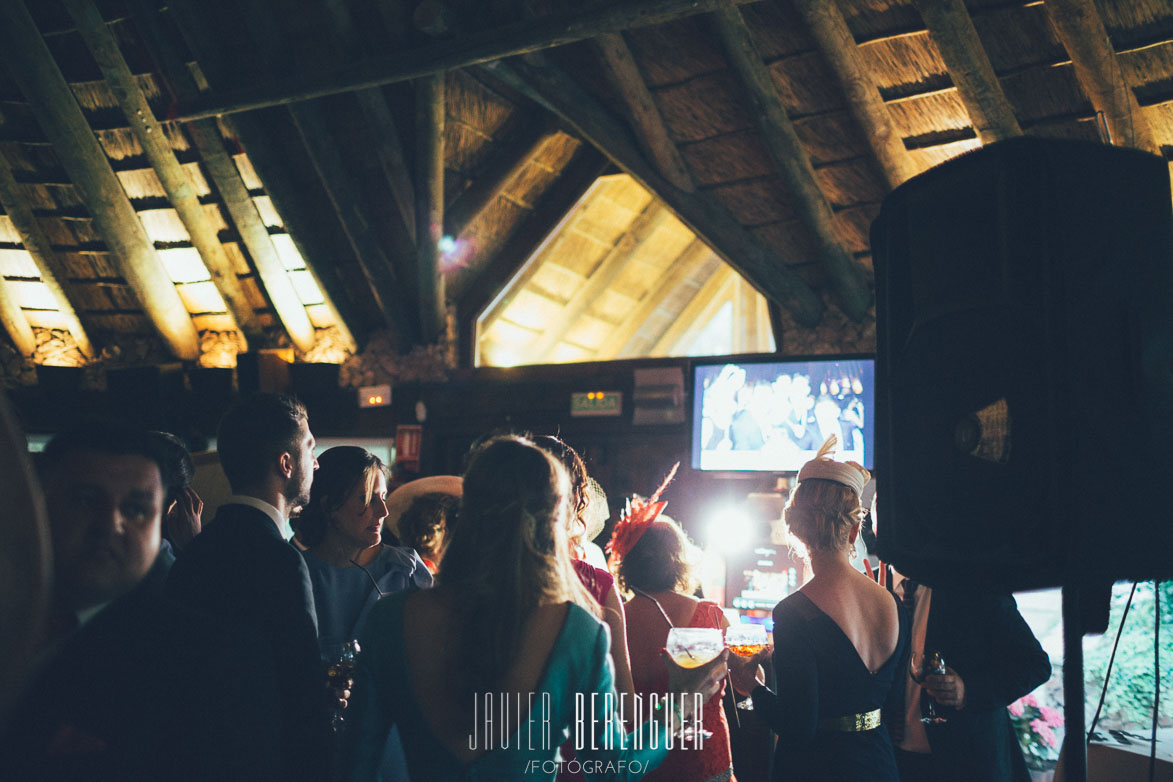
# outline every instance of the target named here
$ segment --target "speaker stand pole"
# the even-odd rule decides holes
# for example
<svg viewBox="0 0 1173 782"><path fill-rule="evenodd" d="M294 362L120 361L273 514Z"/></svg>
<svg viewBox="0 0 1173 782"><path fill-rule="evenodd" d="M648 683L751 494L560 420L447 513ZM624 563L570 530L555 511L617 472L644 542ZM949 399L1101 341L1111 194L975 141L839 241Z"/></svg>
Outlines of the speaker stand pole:
<svg viewBox="0 0 1173 782"><path fill-rule="evenodd" d="M1065 722L1067 727L1064 745L1064 782L1087 782L1087 744L1085 732L1085 706L1083 649L1084 621L1080 598L1080 587L1073 585L1062 587L1062 610L1064 641L1063 685Z"/></svg>

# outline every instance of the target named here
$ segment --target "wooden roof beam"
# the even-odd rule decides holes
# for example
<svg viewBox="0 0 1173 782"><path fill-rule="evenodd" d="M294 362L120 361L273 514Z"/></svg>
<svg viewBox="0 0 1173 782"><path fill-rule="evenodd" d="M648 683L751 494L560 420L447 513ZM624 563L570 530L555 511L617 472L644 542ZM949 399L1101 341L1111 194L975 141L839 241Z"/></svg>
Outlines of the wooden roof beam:
<svg viewBox="0 0 1173 782"><path fill-rule="evenodd" d="M823 54L835 73L847 99L850 111L862 129L889 184L893 188L919 173L919 169L908 152L899 133L892 123L890 113L881 97L877 83L861 61L857 44L837 3L832 0L795 0L795 5L805 19Z"/></svg>
<svg viewBox="0 0 1173 782"><path fill-rule="evenodd" d="M462 361L469 368L475 364L476 342L476 322L489 303L509 284L546 238L551 235L609 166L610 162L590 144L583 144L576 153L559 178L544 195L534 211L523 222L497 253L472 274L462 286L457 302L457 309L462 345Z"/></svg>
<svg viewBox="0 0 1173 782"><path fill-rule="evenodd" d="M411 310L407 294L382 246L373 234L361 199L348 175L336 142L328 131L321 106L315 103L300 103L288 108L316 171L363 272L366 284L387 327L409 342L413 342L416 331L410 315Z"/></svg>
<svg viewBox="0 0 1173 782"><path fill-rule="evenodd" d="M416 233L419 334L422 344L436 344L446 333L446 298L440 246L444 225L444 135L446 114L445 107L446 76L442 73L420 78L416 83L416 136L417 142L416 165Z"/></svg>
<svg viewBox="0 0 1173 782"><path fill-rule="evenodd" d="M11 75L30 102L30 106L87 208L94 217L95 224L111 251L119 271L135 292L149 318L174 354L184 360L195 360L200 354L199 337L192 320L112 168L108 159L89 126L73 94L23 2L0 3L0 48Z"/></svg>
<svg viewBox="0 0 1173 782"><path fill-rule="evenodd" d="M538 116L528 116L522 121L520 130L496 152L469 185L444 212L444 233L453 237L458 236L486 209L496 201L556 132L551 123L547 121L548 113L538 110Z"/></svg>
<svg viewBox="0 0 1173 782"><path fill-rule="evenodd" d="M715 199L700 192L692 193L681 190L662 177L644 157L624 125L562 70L550 65L537 66L518 60L499 63L490 70L491 74L567 121L586 139L666 204L677 217L767 297L788 308L798 322L811 327L818 322L826 307L804 280L786 266L774 251L747 230Z"/></svg>
<svg viewBox="0 0 1173 782"><path fill-rule="evenodd" d="M978 136L984 144L1022 135L1022 131L985 50L982 45L963 0L913 0L913 4L919 12L946 65Z"/></svg>
<svg viewBox="0 0 1173 782"><path fill-rule="evenodd" d="M1056 35L1070 56L1077 79L1097 112L1103 112L1113 142L1161 155L1161 149L1131 87L1125 81L1121 67L1099 12L1092 0L1047 0L1044 6Z"/></svg>
<svg viewBox="0 0 1173 782"><path fill-rule="evenodd" d="M37 219L31 205L16 182L11 168L6 158L0 153L0 205L8 215L25 249L33 259L43 282L50 290L69 331L82 354L89 358L95 356L95 350L77 314L74 304L76 297L68 288L70 276L64 264L58 257Z"/></svg>
<svg viewBox="0 0 1173 782"><path fill-rule="evenodd" d="M855 321L863 320L871 303L871 296L862 272L841 241L834 211L818 185L810 160L787 114L773 75L762 59L739 10L732 8L713 13L716 31L754 117L763 143L774 165L794 199L794 204L806 227L815 238L821 264L838 295L843 311Z"/></svg>
<svg viewBox="0 0 1173 782"><path fill-rule="evenodd" d="M596 350L596 359L603 360L614 359L624 356L624 349L647 320L680 285L694 274L713 254L711 249L700 240L694 240L664 271L652 284L646 294Z"/></svg>
<svg viewBox="0 0 1173 782"><path fill-rule="evenodd" d="M660 174L677 188L689 192L695 191L695 183L676 145L671 139L657 105L622 33L606 33L595 38L592 42L613 87L622 101L636 134L637 141L647 157L656 167Z"/></svg>
<svg viewBox="0 0 1173 782"><path fill-rule="evenodd" d="M19 354L27 358L33 356L36 351L37 345L35 336L22 309L17 302L11 284L0 275L0 324L9 335L13 342Z"/></svg>
<svg viewBox="0 0 1173 782"><path fill-rule="evenodd" d="M379 161L394 199L404 230L413 246L416 240L415 198L412 175L404 153L402 136L386 96L379 87L356 91L356 96L372 137L370 145ZM363 45L356 31L352 16L345 2L338 0L330 0L323 4L331 19L335 38L342 43L345 50L356 51ZM402 46L397 30L393 30L391 43L396 49Z"/></svg>
<svg viewBox="0 0 1173 782"><path fill-rule="evenodd" d="M604 33L655 25L728 5L752 2L757 0L616 0L601 7L591 4L572 6L568 10L481 31L425 46L402 49L374 58L277 81L273 83L210 96L192 102L180 109L180 120L184 121L251 110L404 81L588 39Z"/></svg>
<svg viewBox="0 0 1173 782"><path fill-rule="evenodd" d="M261 329L231 261L219 240L217 229L209 218L187 173L180 164L138 83L126 62L115 39L92 0L63 0L65 5L85 43L98 65L130 124L131 131L138 141L206 267L214 284L226 303L228 317L236 323L241 353L248 350L245 334L259 336Z"/></svg>
<svg viewBox="0 0 1173 782"><path fill-rule="evenodd" d="M315 330L270 237L268 229L235 163L225 150L223 139L215 121L208 119L188 123L186 129L197 149L205 171L219 195L258 273L263 290L267 295L278 318L295 347L303 352L311 351L315 342ZM193 99L199 95L199 88L186 64L178 54L178 42L166 32L153 0L129 0L134 13L134 22L162 76L176 98L182 101ZM337 321L354 351L355 344L340 316ZM332 309L326 290L321 291Z"/></svg>
<svg viewBox="0 0 1173 782"><path fill-rule="evenodd" d="M610 286L624 269L630 256L654 234L672 215L654 198L618 239L559 313L554 323L550 324L527 350L536 363L542 363L570 331L580 318Z"/></svg>
<svg viewBox="0 0 1173 782"><path fill-rule="evenodd" d="M690 331L702 329L707 324L700 322L700 318L727 285L733 281L734 273L728 266L722 266L715 270L708 280L701 286L680 314L659 337L649 352L649 356L666 355Z"/></svg>

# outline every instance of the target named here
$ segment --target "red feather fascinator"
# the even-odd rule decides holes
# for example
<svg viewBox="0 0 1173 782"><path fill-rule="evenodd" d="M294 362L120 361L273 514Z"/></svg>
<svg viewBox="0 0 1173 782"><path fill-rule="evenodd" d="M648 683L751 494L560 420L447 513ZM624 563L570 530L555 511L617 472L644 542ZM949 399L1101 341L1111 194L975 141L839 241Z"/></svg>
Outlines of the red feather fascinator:
<svg viewBox="0 0 1173 782"><path fill-rule="evenodd" d="M679 461L671 469L656 491L646 500L636 497L628 498L624 511L614 529L613 534L605 549L608 555L613 559L621 559L627 555L640 539L649 526L656 520L667 505L667 501L659 501L659 497L674 477L679 466Z"/></svg>

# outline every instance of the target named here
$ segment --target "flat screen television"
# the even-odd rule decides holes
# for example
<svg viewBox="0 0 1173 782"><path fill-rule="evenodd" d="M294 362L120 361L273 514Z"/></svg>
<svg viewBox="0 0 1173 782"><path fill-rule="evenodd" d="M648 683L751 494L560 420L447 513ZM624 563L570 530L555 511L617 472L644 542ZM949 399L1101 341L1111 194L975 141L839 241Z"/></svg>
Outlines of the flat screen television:
<svg viewBox="0 0 1173 782"><path fill-rule="evenodd" d="M874 358L867 356L837 356L784 359L731 359L718 362L698 362L693 365L691 463L694 470L715 471L797 472L816 452L830 432L839 435L838 459L857 461L872 470L874 447Z"/></svg>

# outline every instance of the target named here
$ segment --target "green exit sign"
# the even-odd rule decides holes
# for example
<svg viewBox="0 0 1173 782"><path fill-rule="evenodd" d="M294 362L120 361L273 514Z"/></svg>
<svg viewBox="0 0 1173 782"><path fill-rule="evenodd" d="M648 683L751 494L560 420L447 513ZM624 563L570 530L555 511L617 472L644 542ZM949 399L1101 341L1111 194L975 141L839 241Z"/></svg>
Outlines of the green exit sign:
<svg viewBox="0 0 1173 782"><path fill-rule="evenodd" d="M570 413L572 417L611 416L619 416L622 412L622 393L615 391L594 391L590 392L572 392Z"/></svg>

